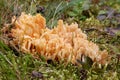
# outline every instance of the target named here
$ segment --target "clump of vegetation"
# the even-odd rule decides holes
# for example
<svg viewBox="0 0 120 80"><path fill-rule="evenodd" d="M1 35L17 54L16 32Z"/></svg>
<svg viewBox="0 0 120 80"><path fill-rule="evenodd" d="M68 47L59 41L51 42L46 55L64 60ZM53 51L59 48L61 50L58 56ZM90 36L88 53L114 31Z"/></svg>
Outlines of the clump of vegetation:
<svg viewBox="0 0 120 80"><path fill-rule="evenodd" d="M85 61L84 62L80 62L81 64L76 66L70 63L66 65L62 62L58 64L57 62L50 61L46 61L44 58L36 59L31 56L32 55L26 54L21 54L21 52L15 48L11 48L5 41L6 39L2 32L0 32L1 35L0 38L0 79L5 80L25 80L23 79L30 80L35 80L39 79L48 80L60 80L58 79L67 80L101 80L101 79L105 80L109 79L118 80L120 79L120 44L120 24L120 10L119 12L120 5L119 7L120 1L118 0L103 0L105 1L99 0L56 0L38 0L40 1L32 0L24 0L26 1L20 0L0 0L0 12L1 10L0 17L0 30L6 23L10 23L11 19L13 15L18 16L23 12L29 13L33 15L37 13L39 13L46 17L47 23L47 27L52 28L55 26L58 19L62 19L67 22L69 23L73 22L77 22L78 23L80 28L88 35L88 39L96 43L100 46L101 50L105 49L109 52L110 60L108 64L102 65L95 63L92 62L89 58L85 57Z"/></svg>

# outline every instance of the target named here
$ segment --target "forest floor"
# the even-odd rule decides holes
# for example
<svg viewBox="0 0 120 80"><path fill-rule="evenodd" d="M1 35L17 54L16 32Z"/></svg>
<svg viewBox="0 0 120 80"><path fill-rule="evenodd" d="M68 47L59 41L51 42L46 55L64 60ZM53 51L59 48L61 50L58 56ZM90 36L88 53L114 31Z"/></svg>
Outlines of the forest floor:
<svg viewBox="0 0 120 80"><path fill-rule="evenodd" d="M120 0L69 0L0 0L0 31L4 26L4 25L11 22L11 18L14 16L20 17L21 12L29 13L34 16L37 12L46 18L47 26L49 28L53 28L56 24L59 19L63 19L65 22L70 23L77 22L77 23L82 30L87 34L88 38L88 40L93 42L99 45L100 49L102 50L104 49L108 51L110 59L109 63L104 65L93 63L91 65L91 61L86 61L82 64L77 66L70 63L66 65L66 67L64 63L59 63L51 61L47 61L43 59L38 60L38 59L33 58L30 54L18 54L21 53L12 48L4 42L3 36L1 30L0 33L0 80L120 80Z"/></svg>

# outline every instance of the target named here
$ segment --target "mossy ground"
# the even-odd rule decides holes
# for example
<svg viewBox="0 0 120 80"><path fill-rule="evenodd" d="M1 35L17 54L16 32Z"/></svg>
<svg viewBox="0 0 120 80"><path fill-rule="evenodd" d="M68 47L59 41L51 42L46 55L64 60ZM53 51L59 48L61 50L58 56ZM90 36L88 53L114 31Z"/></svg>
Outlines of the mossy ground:
<svg viewBox="0 0 120 80"><path fill-rule="evenodd" d="M62 19L66 22L70 23L75 22L77 22L79 26L88 36L89 40L94 42L99 45L101 50L106 49L109 53L109 55L111 59L109 63L110 64L102 65L96 63L92 63L91 65L91 61L90 59L86 57L86 61L81 63L83 64L81 65L77 65L77 66L70 63L67 66L65 63L61 62L59 63L51 61L45 61L44 58L40 58L39 60L32 57L31 55L27 54L20 54L20 52L18 52L11 48L3 42L2 33L1 31L0 34L1 34L0 41L0 80L120 80L120 24L120 1L118 0L103 0L105 1L97 0L61 0L23 0L0 0L0 30L6 23L10 23L12 16L14 15L18 16L23 12L29 13L33 15L37 13L39 13L43 15L46 19L47 23L47 27L52 28L56 23L58 19Z"/></svg>

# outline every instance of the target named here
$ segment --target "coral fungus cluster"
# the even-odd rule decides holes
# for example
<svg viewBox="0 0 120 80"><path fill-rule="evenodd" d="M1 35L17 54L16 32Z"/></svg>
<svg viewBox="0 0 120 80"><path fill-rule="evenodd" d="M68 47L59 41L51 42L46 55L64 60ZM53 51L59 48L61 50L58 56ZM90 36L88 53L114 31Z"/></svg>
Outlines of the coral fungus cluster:
<svg viewBox="0 0 120 80"><path fill-rule="evenodd" d="M14 36L13 42L18 45L20 46L21 50L22 51L26 53L26 52L30 53L34 55L37 53L45 57L46 60L50 60L49 59L58 61L63 60L66 62L78 63L77 62L77 60L81 59L82 55L88 56L90 58L94 61L97 62L104 64L106 59L108 55L106 51L100 51L98 46L94 43L87 40L87 38L86 34L83 33L79 27L78 29L78 25L79 24L75 23L70 24L72 25L64 24L62 20L60 20L58 21L58 25L54 28L53 29L49 29L46 27L46 23L45 18L38 14L34 16L25 14L26 13L22 13L20 17L18 18L17 19L14 24L16 25L14 27L11 31L13 38ZM15 16L12 20L13 21L15 20Z"/></svg>

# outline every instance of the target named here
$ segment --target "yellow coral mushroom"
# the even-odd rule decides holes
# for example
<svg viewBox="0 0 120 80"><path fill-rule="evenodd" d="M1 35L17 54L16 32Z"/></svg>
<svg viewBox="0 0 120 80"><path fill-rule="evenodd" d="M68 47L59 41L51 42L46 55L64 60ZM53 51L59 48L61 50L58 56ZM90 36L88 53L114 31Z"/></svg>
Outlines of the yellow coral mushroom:
<svg viewBox="0 0 120 80"><path fill-rule="evenodd" d="M46 27L46 23L45 18L38 14L34 16L25 14L26 13L22 13L20 17L16 20L15 24L14 28L11 31L13 38L14 36L13 42L17 43L18 46L19 44L23 52L28 52L33 54L37 53L43 56L48 60L50 59L59 61L61 60L65 60L63 61L68 62L77 63L77 60L81 58L83 54L91 58L92 60L103 64L108 55L106 51L100 51L98 46L94 43L87 40L87 35L83 33L81 29L79 28L77 23L72 23L71 25L65 24L64 24L62 20L60 20L58 21L58 25L54 28L53 29L49 29ZM14 17L12 21L13 21L16 19Z"/></svg>

